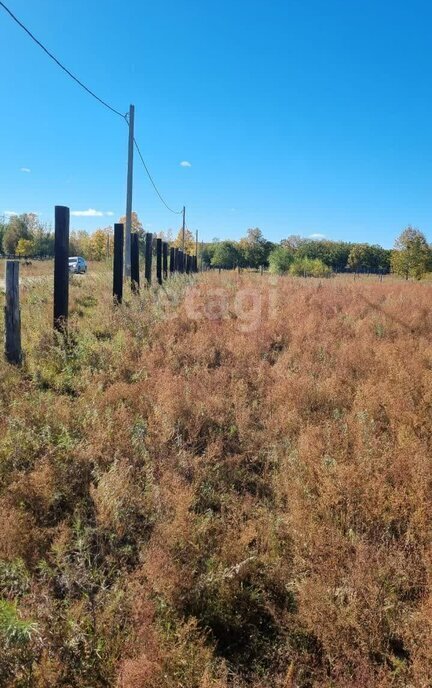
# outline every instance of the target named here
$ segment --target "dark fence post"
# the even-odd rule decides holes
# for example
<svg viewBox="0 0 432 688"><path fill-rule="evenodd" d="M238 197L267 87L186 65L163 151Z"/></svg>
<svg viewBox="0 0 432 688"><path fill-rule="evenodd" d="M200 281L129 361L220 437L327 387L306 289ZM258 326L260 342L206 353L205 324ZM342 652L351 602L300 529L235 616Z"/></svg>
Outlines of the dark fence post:
<svg viewBox="0 0 432 688"><path fill-rule="evenodd" d="M19 365L22 361L21 340L21 330L19 300L19 261L6 261L6 285L5 308L5 356L8 362Z"/></svg>
<svg viewBox="0 0 432 688"><path fill-rule="evenodd" d="M168 244L165 242L163 242L162 249L162 260L163 278L166 280L168 277Z"/></svg>
<svg viewBox="0 0 432 688"><path fill-rule="evenodd" d="M139 236L136 232L131 234L131 288L134 293L138 293L140 284L139 265Z"/></svg>
<svg viewBox="0 0 432 688"><path fill-rule="evenodd" d="M156 240L156 272L157 280L159 284L162 284L162 241L159 237Z"/></svg>
<svg viewBox="0 0 432 688"><path fill-rule="evenodd" d="M152 245L153 237L151 233L146 233L145 250L145 278L149 286L151 283L152 261Z"/></svg>
<svg viewBox="0 0 432 688"><path fill-rule="evenodd" d="M123 288L123 270L124 272L123 263L124 239L124 225L120 223L116 223L114 226L114 250L113 273L113 292L114 302L119 304L122 302Z"/></svg>
<svg viewBox="0 0 432 688"><path fill-rule="evenodd" d="M68 263L69 253L69 230L70 212L68 207L59 206L55 206L55 223L54 262L54 328L61 331L65 331L67 326L68 312L69 280L69 267Z"/></svg>
<svg viewBox="0 0 432 688"><path fill-rule="evenodd" d="M174 253L174 266L175 272L178 272L179 270L179 251L178 247L176 247Z"/></svg>
<svg viewBox="0 0 432 688"><path fill-rule="evenodd" d="M170 247L170 262L169 266L171 277L175 270L175 249L174 247Z"/></svg>
<svg viewBox="0 0 432 688"><path fill-rule="evenodd" d="M185 259L186 259L185 262L186 263L185 268L186 274L189 274L190 272L190 255L188 254L186 254Z"/></svg>

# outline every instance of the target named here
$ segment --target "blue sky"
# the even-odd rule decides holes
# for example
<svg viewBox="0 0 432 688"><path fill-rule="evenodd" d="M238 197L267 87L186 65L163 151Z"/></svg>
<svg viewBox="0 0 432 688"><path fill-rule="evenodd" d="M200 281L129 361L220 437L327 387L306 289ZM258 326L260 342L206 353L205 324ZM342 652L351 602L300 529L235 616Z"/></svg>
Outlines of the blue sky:
<svg viewBox="0 0 432 688"><path fill-rule="evenodd" d="M204 239L241 237L250 226L260 226L266 237L276 242L292 233L392 245L395 237L408 223L421 228L432 242L432 95L430 35L432 3L423 0L218 0L121 1L117 0L5 0L13 12L86 84L123 113L132 101L136 108L136 136L157 184L172 207L187 206L188 225ZM97 217L73 216L72 227L91 230L108 225L125 212L127 128L122 120L103 108L70 80L4 13L0 11L1 147L0 184L0 212L38 211L44 221L52 221L54 204L67 205L74 211L96 210L105 214ZM135 165L134 208L149 231L177 229L180 221L160 204L137 158Z"/></svg>

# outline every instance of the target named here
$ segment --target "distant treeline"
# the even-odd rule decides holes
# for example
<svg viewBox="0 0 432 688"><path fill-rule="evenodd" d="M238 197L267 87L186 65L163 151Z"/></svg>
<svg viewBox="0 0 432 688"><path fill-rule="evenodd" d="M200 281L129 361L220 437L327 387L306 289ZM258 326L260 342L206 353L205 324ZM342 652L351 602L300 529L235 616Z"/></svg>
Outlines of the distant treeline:
<svg viewBox="0 0 432 688"><path fill-rule="evenodd" d="M392 251L376 245L359 244L321 239L306 239L299 236L291 236L276 244L265 239L259 229L249 229L246 236L238 241L214 241L205 245L203 253L204 264L214 267L232 268L236 266L250 268L269 267L274 273L283 273L288 271L302 273L301 265L307 270L319 268L323 273L331 272L358 271L386 273L390 271Z"/></svg>
<svg viewBox="0 0 432 688"><path fill-rule="evenodd" d="M236 267L256 269L264 267L277 274L290 273L294 275L324 277L336 272L365 272L383 274L394 272L405 277L421 278L424 273L431 270L432 252L423 234L418 230L408 227L397 239L393 250L385 249L378 245L308 238L292 235L278 243L267 240L259 228L248 229L245 237L238 241L217 239L200 245L199 258L204 267L232 269ZM0 219L0 254L41 257L52 256L54 252L54 236L50 227L41 223L35 214L29 213ZM111 226L90 233L83 231L72 231L70 237L70 255L80 255L89 260L103 260L111 255L113 230ZM153 237L159 237L175 246L184 247L181 229L174 240L169 233L155 233ZM133 213L132 230L138 233L140 240L140 249L144 250L144 230L137 215ZM190 231L185 231L185 251L192 254L196 251L195 239ZM126 218L120 218L120 222L124 222Z"/></svg>
<svg viewBox="0 0 432 688"><path fill-rule="evenodd" d="M237 266L257 269L262 265L275 274L289 273L295 276L306 276L325 277L335 273L345 272L385 274L392 272L407 278L420 279L426 273L432 270L432 251L423 233L409 226L396 238L394 249L385 249L378 245L337 241L322 239L305 238L293 235L276 244L265 239L258 228L248 230L247 235L238 241L222 241L216 240L203 246L203 264L212 267L233 268Z"/></svg>

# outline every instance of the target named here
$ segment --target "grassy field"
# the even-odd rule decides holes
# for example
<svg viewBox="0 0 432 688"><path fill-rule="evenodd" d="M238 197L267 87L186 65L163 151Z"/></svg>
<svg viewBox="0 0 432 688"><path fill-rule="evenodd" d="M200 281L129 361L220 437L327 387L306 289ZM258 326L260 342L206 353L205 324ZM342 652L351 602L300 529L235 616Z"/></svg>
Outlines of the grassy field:
<svg viewBox="0 0 432 688"><path fill-rule="evenodd" d="M432 684L431 508L432 344L431 285L367 279L308 280L228 273L173 278L163 289L144 290L139 298L128 295L122 308L112 307L110 274L102 269L71 281L71 318L68 342L55 338L51 332L52 296L49 280L37 281L22 287L23 369L0 365L0 687L236 688L426 688Z"/></svg>

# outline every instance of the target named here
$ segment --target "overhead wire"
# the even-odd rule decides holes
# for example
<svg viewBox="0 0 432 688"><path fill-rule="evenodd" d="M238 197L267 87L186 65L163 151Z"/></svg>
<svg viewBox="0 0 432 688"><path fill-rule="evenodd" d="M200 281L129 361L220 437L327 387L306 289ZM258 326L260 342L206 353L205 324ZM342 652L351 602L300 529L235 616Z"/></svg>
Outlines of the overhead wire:
<svg viewBox="0 0 432 688"><path fill-rule="evenodd" d="M128 115L122 113L100 97L80 80L49 51L42 42L38 40L35 36L16 16L5 4L2 0L0 0L0 5L9 15L25 32L60 68L82 88L90 95L106 108L126 121L129 127ZM142 155L136 139L134 137L134 144L149 179L156 193L163 204L172 214L181 214L183 210L177 211L173 210L166 202L155 183Z"/></svg>
<svg viewBox="0 0 432 688"><path fill-rule="evenodd" d="M105 107L120 117L125 118L126 116L101 98L89 88L68 69L44 46L34 35L13 13L4 3L0 0L0 5L10 16L30 37L59 67L89 94Z"/></svg>
<svg viewBox="0 0 432 688"><path fill-rule="evenodd" d="M134 137L134 144L149 179L153 187L159 198L165 207L172 213L178 215L182 214L183 210L178 211L174 210L168 205L159 191L148 168L142 155L138 143Z"/></svg>

